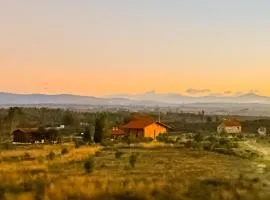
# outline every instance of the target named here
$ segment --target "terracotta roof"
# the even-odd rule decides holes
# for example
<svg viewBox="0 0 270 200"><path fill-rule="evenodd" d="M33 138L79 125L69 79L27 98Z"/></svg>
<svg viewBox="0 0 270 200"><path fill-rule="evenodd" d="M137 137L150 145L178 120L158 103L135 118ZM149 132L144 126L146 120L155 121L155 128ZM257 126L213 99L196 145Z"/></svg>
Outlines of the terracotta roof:
<svg viewBox="0 0 270 200"><path fill-rule="evenodd" d="M38 130L38 128L19 128L15 130L14 129L14 133L15 131L19 131L25 133L36 133Z"/></svg>
<svg viewBox="0 0 270 200"><path fill-rule="evenodd" d="M126 129L142 129L154 123L158 123L161 126L168 128L170 128L170 127L162 123L154 121L154 120L147 118L142 118L138 119L135 119L122 126L121 128Z"/></svg>
<svg viewBox="0 0 270 200"><path fill-rule="evenodd" d="M226 119L228 120L223 120L222 124L229 127L232 126L241 126L241 125L240 121L235 119L230 120Z"/></svg>
<svg viewBox="0 0 270 200"><path fill-rule="evenodd" d="M142 129L151 124L155 123L156 122L150 119L144 118L140 118L142 119L135 119L122 126L121 128L136 129Z"/></svg>
<svg viewBox="0 0 270 200"><path fill-rule="evenodd" d="M116 127L113 127L111 133L113 135L124 135L125 133L123 130Z"/></svg>

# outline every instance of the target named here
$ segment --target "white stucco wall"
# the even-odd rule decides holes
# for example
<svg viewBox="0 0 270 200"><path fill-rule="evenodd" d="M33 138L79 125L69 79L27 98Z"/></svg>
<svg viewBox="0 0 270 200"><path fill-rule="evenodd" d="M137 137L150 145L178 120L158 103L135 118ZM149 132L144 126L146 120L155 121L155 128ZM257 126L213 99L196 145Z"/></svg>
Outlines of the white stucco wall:
<svg viewBox="0 0 270 200"><path fill-rule="evenodd" d="M219 133L223 133L234 134L241 133L242 131L242 127L240 126L224 126L220 125L219 127L218 125L217 132Z"/></svg>

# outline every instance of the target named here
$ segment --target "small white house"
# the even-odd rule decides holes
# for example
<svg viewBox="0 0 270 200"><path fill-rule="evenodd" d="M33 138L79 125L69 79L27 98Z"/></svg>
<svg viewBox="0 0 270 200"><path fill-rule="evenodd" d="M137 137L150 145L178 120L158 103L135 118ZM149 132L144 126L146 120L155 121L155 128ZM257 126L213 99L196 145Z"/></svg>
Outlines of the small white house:
<svg viewBox="0 0 270 200"><path fill-rule="evenodd" d="M227 120L223 120L221 124L217 127L217 131L218 133L233 134L238 134L242 132L242 127L240 121L236 119L225 119Z"/></svg>
<svg viewBox="0 0 270 200"><path fill-rule="evenodd" d="M260 136L265 136L267 133L267 129L264 127L260 127L257 131Z"/></svg>

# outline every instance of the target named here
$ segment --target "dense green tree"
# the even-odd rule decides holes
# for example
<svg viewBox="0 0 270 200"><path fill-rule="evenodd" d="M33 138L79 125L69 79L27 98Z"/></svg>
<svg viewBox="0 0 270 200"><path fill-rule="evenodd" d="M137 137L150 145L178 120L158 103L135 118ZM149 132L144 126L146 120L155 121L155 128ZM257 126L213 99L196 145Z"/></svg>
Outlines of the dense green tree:
<svg viewBox="0 0 270 200"><path fill-rule="evenodd" d="M89 143L91 143L91 134L89 126L86 126L85 129L83 137L84 142Z"/></svg>
<svg viewBox="0 0 270 200"><path fill-rule="evenodd" d="M12 134L12 133L16 127L19 123L20 118L23 114L23 112L21 108L17 107L11 107L8 109L8 113L6 118L9 124L10 130L10 134Z"/></svg>
<svg viewBox="0 0 270 200"><path fill-rule="evenodd" d="M56 129L48 129L50 130L46 130L46 140L52 142L53 141L57 141L59 136L59 131Z"/></svg>
<svg viewBox="0 0 270 200"><path fill-rule="evenodd" d="M4 130L4 117L0 115L0 143L3 141L4 133L3 134Z"/></svg>
<svg viewBox="0 0 270 200"><path fill-rule="evenodd" d="M96 119L95 127L94 140L97 143L99 143L103 141L104 137L108 136L107 123L107 116L104 112L103 114L99 114L99 115Z"/></svg>
<svg viewBox="0 0 270 200"><path fill-rule="evenodd" d="M207 116L206 121L207 119L207 123L211 123L212 121L212 117L211 116Z"/></svg>
<svg viewBox="0 0 270 200"><path fill-rule="evenodd" d="M69 126L74 126L76 124L76 120L75 117L71 111L66 111L63 116L62 121L64 125Z"/></svg>

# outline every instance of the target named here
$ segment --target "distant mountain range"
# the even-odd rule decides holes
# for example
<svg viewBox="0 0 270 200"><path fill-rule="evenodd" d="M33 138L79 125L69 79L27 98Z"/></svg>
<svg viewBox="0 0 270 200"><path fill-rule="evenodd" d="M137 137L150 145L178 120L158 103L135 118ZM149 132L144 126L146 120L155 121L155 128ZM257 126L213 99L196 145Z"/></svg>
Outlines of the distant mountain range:
<svg viewBox="0 0 270 200"><path fill-rule="evenodd" d="M111 95L103 97L83 96L67 94L52 95L42 94L24 94L4 93L0 93L0 105L17 105L50 104L67 104L90 105L134 105L147 106L152 105L156 106L177 105L183 104L206 103L249 103L270 104L270 97L266 96L262 96L255 93L247 93L242 95L232 96L216 96L212 95L206 96L189 96L176 93L170 93L162 94L153 91L149 92L135 95L124 94L116 95Z"/></svg>
<svg viewBox="0 0 270 200"><path fill-rule="evenodd" d="M255 93L248 93L240 95L233 95L229 96L221 95L196 96L190 96L184 95L177 93L168 93L162 94L151 91L146 93L134 95L123 94L117 95L111 95L106 97L109 98L125 98L127 99L140 101L144 100L162 102L170 104L180 104L201 103L254 103L269 104L270 102L270 97L266 96L262 96Z"/></svg>

